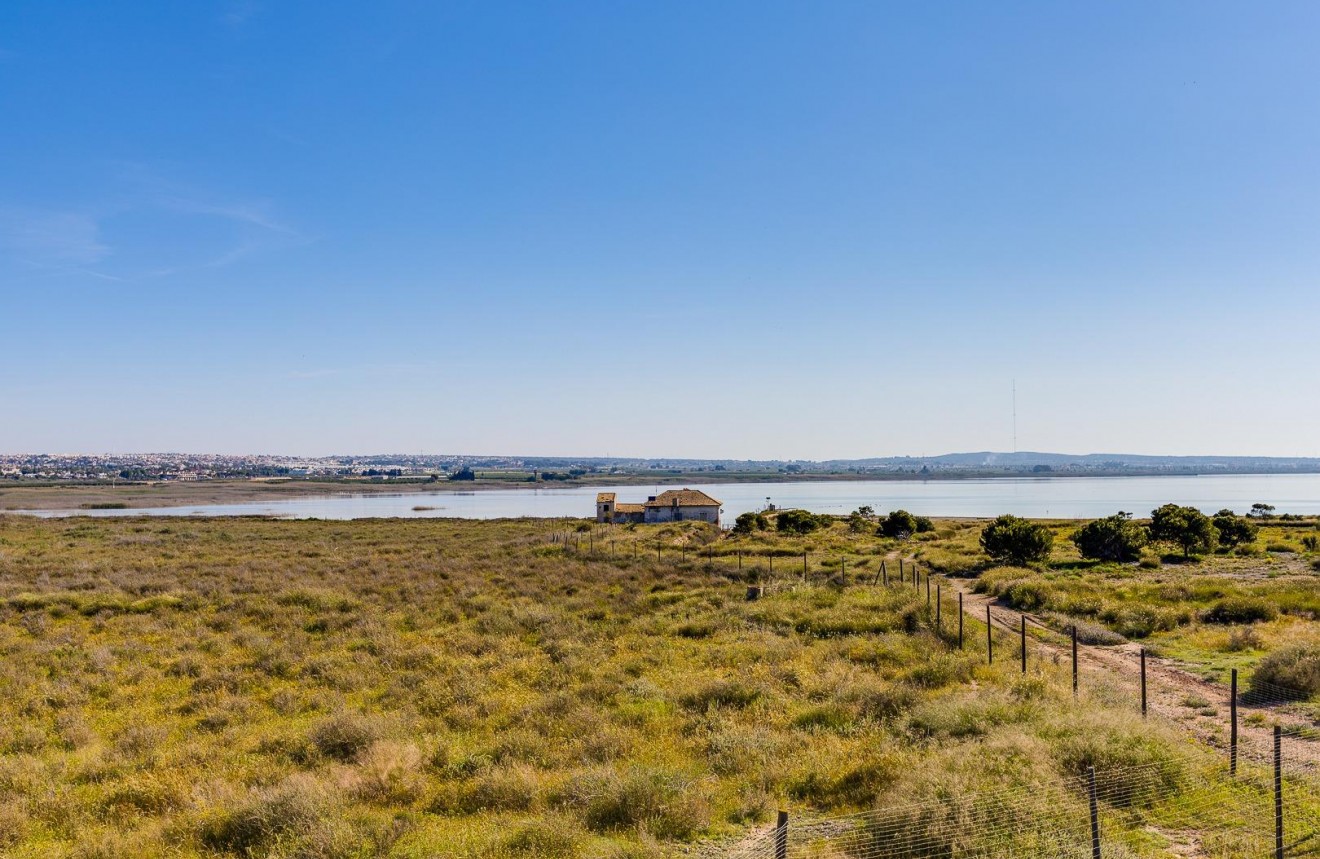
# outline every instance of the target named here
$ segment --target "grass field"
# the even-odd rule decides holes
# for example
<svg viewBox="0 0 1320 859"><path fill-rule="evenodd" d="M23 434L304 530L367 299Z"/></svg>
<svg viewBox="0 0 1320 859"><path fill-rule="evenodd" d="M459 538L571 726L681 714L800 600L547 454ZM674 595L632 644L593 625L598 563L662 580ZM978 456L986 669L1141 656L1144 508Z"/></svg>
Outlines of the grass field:
<svg viewBox="0 0 1320 859"><path fill-rule="evenodd" d="M1040 806L994 805L1023 819L1004 844L1026 856L1050 814L1085 812L1075 781L1088 764L1129 780L1106 804L1106 826L1129 856L1176 855L1189 830L1204 844L1237 833L1267 801L1268 784L1252 778L1224 788L1205 776L1221 764L1169 725L1142 721L1129 705L1094 694L1074 703L1063 673L1045 663L1021 675L1010 660L988 667L978 644L961 653L934 630L921 591L873 585L881 563L915 555L923 566L971 576L988 566L975 548L976 522L941 522L936 532L903 544L834 526L807 536L729 536L694 524L601 529L540 521L39 520L0 516L0 850L15 857L206 856L334 857L719 855L788 807L803 815L830 815L930 800L945 808L1026 794ZM982 587L1120 628L1124 610L1169 613L1150 640L1193 657L1217 653L1231 625L1205 623L1199 613L1229 596L1278 601L1283 612L1252 626L1259 640L1231 657L1246 666L1276 642L1312 635L1310 569L1301 556L1228 557L1157 569L1089 567L1059 548L1056 568L986 571ZM947 833L954 823L925 813L903 824L910 833ZM751 581L768 588L760 600L744 599Z"/></svg>

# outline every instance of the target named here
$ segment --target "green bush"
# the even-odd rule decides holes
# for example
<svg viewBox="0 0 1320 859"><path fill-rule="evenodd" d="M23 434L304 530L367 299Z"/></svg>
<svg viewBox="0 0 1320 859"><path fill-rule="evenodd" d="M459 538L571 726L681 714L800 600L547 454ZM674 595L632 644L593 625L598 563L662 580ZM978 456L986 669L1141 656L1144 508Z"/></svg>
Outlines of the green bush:
<svg viewBox="0 0 1320 859"><path fill-rule="evenodd" d="M1266 700L1288 697L1308 698L1320 691L1320 644L1306 643L1286 647L1268 655L1258 664L1251 678L1251 690L1254 695Z"/></svg>
<svg viewBox="0 0 1320 859"><path fill-rule="evenodd" d="M736 518L733 533L738 534L749 534L755 531L766 531L769 526L769 520L764 514L757 512L746 512L741 514Z"/></svg>
<svg viewBox="0 0 1320 859"><path fill-rule="evenodd" d="M881 522L878 529L878 534L885 537L902 539L918 532L918 521L916 516L905 510L900 509L890 512Z"/></svg>
<svg viewBox="0 0 1320 859"><path fill-rule="evenodd" d="M1202 615L1206 622L1220 624L1248 623L1275 619L1278 614L1277 608L1267 600L1245 597L1230 597L1217 602Z"/></svg>
<svg viewBox="0 0 1320 859"><path fill-rule="evenodd" d="M1222 509L1212 518L1212 523L1218 534L1218 541L1220 545L1231 548L1252 543L1256 540L1258 532L1258 526L1247 518L1238 516L1231 510Z"/></svg>
<svg viewBox="0 0 1320 859"><path fill-rule="evenodd" d="M1193 552L1210 552L1216 547L1218 534L1211 520L1194 507L1166 504L1153 511L1149 531L1151 541L1177 544L1182 549L1184 558L1189 558Z"/></svg>
<svg viewBox="0 0 1320 859"><path fill-rule="evenodd" d="M1148 541L1146 528L1130 520L1132 514L1121 512L1114 515L1090 522L1073 533L1070 538L1084 558L1115 562L1129 562L1139 560L1142 549Z"/></svg>
<svg viewBox="0 0 1320 859"><path fill-rule="evenodd" d="M997 561L1020 565L1047 560L1053 547L1053 534L1046 526L1011 515L1001 515L983 529L980 539L981 546L991 558Z"/></svg>
<svg viewBox="0 0 1320 859"><path fill-rule="evenodd" d="M779 513L776 517L776 529L782 532L800 534L806 534L824 527L828 527L831 521L830 517L822 515L817 515L804 510L787 510Z"/></svg>

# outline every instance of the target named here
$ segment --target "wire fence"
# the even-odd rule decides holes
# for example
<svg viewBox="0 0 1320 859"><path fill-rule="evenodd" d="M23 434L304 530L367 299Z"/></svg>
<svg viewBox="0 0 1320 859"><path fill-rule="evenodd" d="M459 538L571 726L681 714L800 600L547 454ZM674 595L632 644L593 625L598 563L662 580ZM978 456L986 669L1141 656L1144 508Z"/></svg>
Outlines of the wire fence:
<svg viewBox="0 0 1320 859"><path fill-rule="evenodd" d="M1196 778L1173 788L1139 766L1095 770L1063 780L1062 791L994 792L883 806L852 815L792 818L782 811L776 825L752 832L720 855L733 859L878 859L1030 857L1133 857L1150 853L1135 842L1152 836L1151 827L1141 827L1139 810L1161 806L1170 831L1153 833L1169 843L1169 855L1200 857L1295 857L1320 855L1320 727L1300 691L1256 677L1243 689L1234 669L1229 686L1198 678L1150 659L1143 648L1133 653L1080 645L1076 626L1059 628L978 598L946 578L931 575L911 559L869 556L849 558L774 551L754 553L708 546L678 547L628 541L622 551L613 538L567 532L551 537L568 553L696 564L748 584L748 600L807 585L909 588L924 605L923 624L950 649L981 653L989 664L1009 665L1018 670L1056 670L1070 673L1074 695L1112 708L1127 708L1187 732L1199 742L1185 763ZM1205 828L1206 818L1231 807L1232 825Z"/></svg>

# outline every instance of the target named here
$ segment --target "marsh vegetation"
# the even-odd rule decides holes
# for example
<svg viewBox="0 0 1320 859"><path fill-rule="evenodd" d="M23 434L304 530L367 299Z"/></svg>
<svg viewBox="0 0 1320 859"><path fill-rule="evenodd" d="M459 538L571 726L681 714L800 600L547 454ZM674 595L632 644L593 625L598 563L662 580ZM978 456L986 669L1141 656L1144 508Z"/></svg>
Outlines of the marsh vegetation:
<svg viewBox="0 0 1320 859"><path fill-rule="evenodd" d="M1217 756L1192 750L1176 727L1142 721L1129 704L1097 694L1076 703L1055 665L989 665L974 645L961 653L933 624L922 593L877 585L881 564L904 558L948 575L974 577L1010 602L1190 649L1197 636L1255 634L1244 649L1222 651L1247 667L1279 643L1306 640L1319 601L1296 529L1266 525L1262 540L1285 541L1297 552L1216 555L1197 565L1119 565L1082 561L1065 537L1077 523L1048 523L1057 537L1049 560L1028 568L997 567L980 550L981 522L943 520L897 539L838 520L731 535L693 524L602 528L578 521L38 520L0 517L0 849L13 856L414 856L662 856L718 849L762 828L780 806L804 815L828 815L930 799L961 802L1028 791L1059 808L1079 808L1075 779L1090 764L1159 781L1136 808L1114 801L1112 827L1133 855L1163 855L1197 808L1196 827L1221 834L1264 796L1265 785L1247 781L1205 798ZM760 599L745 599L748 583L764 586ZM932 817L910 827L949 825Z"/></svg>

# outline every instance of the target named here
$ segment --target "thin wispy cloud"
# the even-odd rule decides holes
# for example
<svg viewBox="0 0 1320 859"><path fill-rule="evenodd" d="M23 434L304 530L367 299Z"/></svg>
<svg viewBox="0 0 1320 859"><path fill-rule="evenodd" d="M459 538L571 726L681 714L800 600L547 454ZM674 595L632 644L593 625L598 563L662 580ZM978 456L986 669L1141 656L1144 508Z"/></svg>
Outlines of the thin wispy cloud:
<svg viewBox="0 0 1320 859"><path fill-rule="evenodd" d="M41 210L18 206L0 207L0 247L30 268L60 274L81 274L105 280L130 281L159 278L197 270L222 268L263 252L307 243L312 240L278 216L272 201L224 196L164 178L141 164L120 164L112 181L117 190L105 198L60 210ZM193 251L169 258L177 244L159 240L160 235L183 230Z"/></svg>
<svg viewBox="0 0 1320 859"><path fill-rule="evenodd" d="M260 10L259 4L246 0L238 0L240 1L227 3L223 12L220 17L221 22L231 28L238 29L247 24Z"/></svg>
<svg viewBox="0 0 1320 859"><path fill-rule="evenodd" d="M44 267L55 266L83 267L94 264L104 259L111 251L102 237L99 222L94 216L83 212L26 210L19 208L0 209L0 239L6 248L30 264Z"/></svg>

